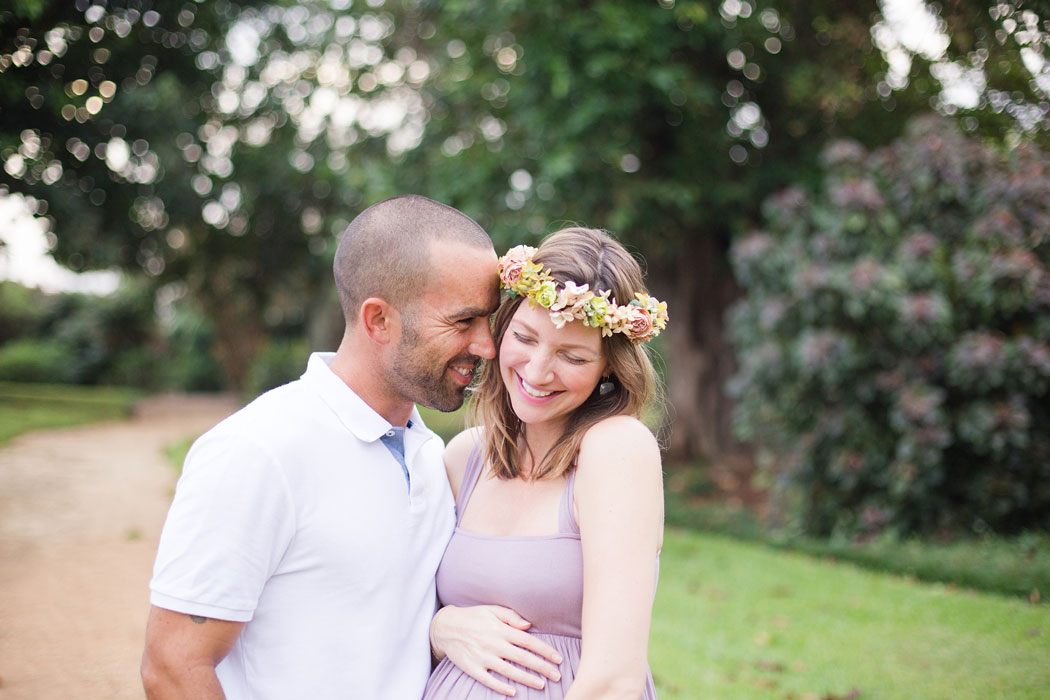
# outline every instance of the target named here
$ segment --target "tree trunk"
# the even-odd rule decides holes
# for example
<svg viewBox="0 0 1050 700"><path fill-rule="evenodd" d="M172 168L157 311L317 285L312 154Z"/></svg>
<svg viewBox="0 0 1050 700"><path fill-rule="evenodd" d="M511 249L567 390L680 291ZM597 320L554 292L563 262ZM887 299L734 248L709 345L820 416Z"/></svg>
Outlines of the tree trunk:
<svg viewBox="0 0 1050 700"><path fill-rule="evenodd" d="M228 302L210 306L209 313L215 324L215 350L217 358L223 367L232 389L239 391L245 389L248 372L257 354L265 342L265 332L259 309Z"/></svg>
<svg viewBox="0 0 1050 700"><path fill-rule="evenodd" d="M740 295L727 261L728 244L713 233L699 232L680 247L673 258L651 261L649 267L649 283L657 297L668 302L669 322L665 335L670 431L667 457L669 461L690 461L702 458L717 462L738 461L749 453L731 434L732 403L726 395L725 386L735 369L735 357L728 341L724 320L725 309Z"/></svg>

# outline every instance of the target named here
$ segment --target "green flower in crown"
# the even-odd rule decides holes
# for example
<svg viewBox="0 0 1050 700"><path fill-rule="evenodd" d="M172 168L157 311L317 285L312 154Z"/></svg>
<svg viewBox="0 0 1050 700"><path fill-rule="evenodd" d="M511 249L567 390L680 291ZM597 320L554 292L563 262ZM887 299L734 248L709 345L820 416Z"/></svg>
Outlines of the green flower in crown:
<svg viewBox="0 0 1050 700"><path fill-rule="evenodd" d="M552 280L546 279L535 286L528 292L528 296L531 301L545 308L550 309L558 300L558 293L556 285Z"/></svg>
<svg viewBox="0 0 1050 700"><path fill-rule="evenodd" d="M603 326L610 308L610 304L606 296L595 296L586 302L583 309L585 316L583 320L585 325L599 328ZM608 291L602 293L608 295Z"/></svg>

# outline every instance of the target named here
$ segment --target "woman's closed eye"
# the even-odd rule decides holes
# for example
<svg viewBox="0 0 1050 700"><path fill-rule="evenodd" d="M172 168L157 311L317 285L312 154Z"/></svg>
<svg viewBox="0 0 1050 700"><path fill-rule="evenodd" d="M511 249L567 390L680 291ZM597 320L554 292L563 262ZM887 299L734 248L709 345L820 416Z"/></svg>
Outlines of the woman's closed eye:
<svg viewBox="0 0 1050 700"><path fill-rule="evenodd" d="M535 342L533 338L521 334L517 332L512 332L515 339L519 342L526 344L531 344Z"/></svg>

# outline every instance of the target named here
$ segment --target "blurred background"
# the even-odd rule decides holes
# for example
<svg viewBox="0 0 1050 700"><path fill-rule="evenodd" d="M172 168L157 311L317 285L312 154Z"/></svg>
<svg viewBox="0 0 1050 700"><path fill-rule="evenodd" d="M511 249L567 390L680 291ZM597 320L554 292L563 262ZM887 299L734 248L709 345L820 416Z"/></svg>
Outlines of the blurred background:
<svg viewBox="0 0 1050 700"><path fill-rule="evenodd" d="M240 402L299 375L311 350L334 350L343 328L329 269L338 236L359 210L383 198L412 191L458 207L490 232L500 252L573 222L609 229L646 263L651 291L669 304L671 323L654 345L668 388L668 407L651 420L666 440L668 523L1039 602L1050 588L1050 71L1050 10L1046 3L898 0L865 3L788 0L500 0L302 0L8 0L0 13L0 415L12 427L46 393L54 422L62 386L129 387L128 400L155 392L234 392ZM454 433L460 418L433 415L436 428Z"/></svg>

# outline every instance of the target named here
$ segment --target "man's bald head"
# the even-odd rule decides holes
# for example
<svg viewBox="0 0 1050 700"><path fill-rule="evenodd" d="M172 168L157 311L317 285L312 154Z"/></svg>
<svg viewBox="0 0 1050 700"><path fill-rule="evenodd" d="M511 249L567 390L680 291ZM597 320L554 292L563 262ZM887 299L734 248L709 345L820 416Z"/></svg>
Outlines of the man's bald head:
<svg viewBox="0 0 1050 700"><path fill-rule="evenodd" d="M379 297L403 309L424 292L431 266L431 252L443 243L458 243L491 250L493 246L489 237L475 221L456 209L419 195L404 195L376 203L363 211L350 223L339 242L334 261L334 276L342 307L348 326L353 324L363 300L372 297Z"/></svg>

